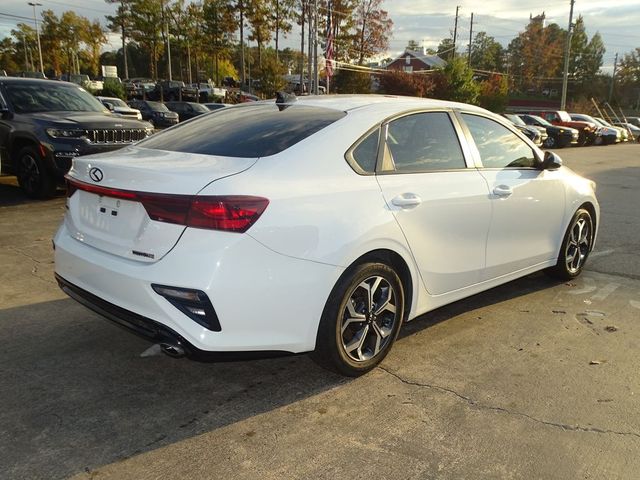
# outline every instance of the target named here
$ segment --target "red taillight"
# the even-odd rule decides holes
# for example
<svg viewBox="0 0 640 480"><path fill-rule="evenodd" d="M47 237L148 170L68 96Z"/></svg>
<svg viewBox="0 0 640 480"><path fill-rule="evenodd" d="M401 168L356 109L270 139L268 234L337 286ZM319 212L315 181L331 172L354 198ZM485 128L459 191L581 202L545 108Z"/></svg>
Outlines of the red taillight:
<svg viewBox="0 0 640 480"><path fill-rule="evenodd" d="M247 231L257 220L268 206L269 200L263 197L245 196L211 196L181 195L139 192L115 189L84 183L67 176L67 196L71 197L77 189L103 196L140 202L152 220L183 225L195 228L221 230L241 233Z"/></svg>
<svg viewBox="0 0 640 480"><path fill-rule="evenodd" d="M202 197L195 197L191 205L186 225L193 227L238 232L245 232L261 215L267 207L269 202L266 198L246 196L204 196Z"/></svg>

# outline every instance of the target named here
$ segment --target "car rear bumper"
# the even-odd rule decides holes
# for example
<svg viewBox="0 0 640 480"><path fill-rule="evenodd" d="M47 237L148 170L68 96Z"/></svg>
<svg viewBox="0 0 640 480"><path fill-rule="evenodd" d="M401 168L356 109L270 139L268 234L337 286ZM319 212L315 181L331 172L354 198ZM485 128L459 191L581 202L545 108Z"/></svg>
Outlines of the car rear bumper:
<svg viewBox="0 0 640 480"><path fill-rule="evenodd" d="M181 239L171 252L155 263L142 263L103 252L71 237L63 223L55 237L55 272L66 292L73 298L140 335L159 342L165 337L176 338L191 351L213 352L279 351L296 353L313 350L319 321L330 291L343 270L339 267L289 257L273 252L246 234L226 233L187 228ZM221 324L221 332L208 330L188 317L152 289L152 284L198 289L206 293L211 301Z"/></svg>

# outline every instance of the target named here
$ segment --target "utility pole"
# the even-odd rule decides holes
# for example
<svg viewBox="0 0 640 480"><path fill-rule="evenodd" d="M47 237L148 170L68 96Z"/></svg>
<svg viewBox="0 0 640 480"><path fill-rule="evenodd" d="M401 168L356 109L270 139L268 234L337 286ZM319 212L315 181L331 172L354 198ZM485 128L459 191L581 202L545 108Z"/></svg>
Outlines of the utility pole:
<svg viewBox="0 0 640 480"><path fill-rule="evenodd" d="M452 58L455 58L456 54L456 50L457 32L458 22L459 12L460 6L456 6L456 10L454 27L453 44L453 49Z"/></svg>
<svg viewBox="0 0 640 480"><path fill-rule="evenodd" d="M40 3L28 2L28 6L29 5L33 7L34 21L36 31L38 47L40 66L40 70L43 75L44 75L44 71L41 46L40 38L37 21L36 16L36 6L43 6Z"/></svg>
<svg viewBox="0 0 640 480"><path fill-rule="evenodd" d="M240 38L241 60L241 65L240 80L241 80L240 91L243 88L246 80L245 73L245 62L244 39L244 5L243 0L240 0L239 6L240 26Z"/></svg>
<svg viewBox="0 0 640 480"><path fill-rule="evenodd" d="M308 0L307 4L308 6L308 14L309 18L308 25L308 47L307 62L308 80L307 78L308 87L307 91L310 96L313 92L313 84L312 86L314 76L313 71L313 37L314 19L314 15L312 11L311 0Z"/></svg>
<svg viewBox="0 0 640 480"><path fill-rule="evenodd" d="M567 39L565 49L564 67L563 74L563 80L561 102L560 110L565 110L566 108L567 87L568 83L568 79L569 59L573 26L572 20L573 16L573 12L575 0L570 0L570 14L569 19Z"/></svg>
<svg viewBox="0 0 640 480"><path fill-rule="evenodd" d="M614 89L615 77L617 69L618 52L615 55L613 71L612 76L609 93L608 100L609 104L612 100L612 98Z"/></svg>
<svg viewBox="0 0 640 480"><path fill-rule="evenodd" d="M470 68L471 64L471 57L472 45L473 25L473 11L471 14L470 28L469 37L468 58L468 65Z"/></svg>
<svg viewBox="0 0 640 480"><path fill-rule="evenodd" d="M314 84L313 91L314 95L318 95L319 91L319 79L318 56L318 0L314 0L314 24L313 39L314 43L313 47L314 65Z"/></svg>

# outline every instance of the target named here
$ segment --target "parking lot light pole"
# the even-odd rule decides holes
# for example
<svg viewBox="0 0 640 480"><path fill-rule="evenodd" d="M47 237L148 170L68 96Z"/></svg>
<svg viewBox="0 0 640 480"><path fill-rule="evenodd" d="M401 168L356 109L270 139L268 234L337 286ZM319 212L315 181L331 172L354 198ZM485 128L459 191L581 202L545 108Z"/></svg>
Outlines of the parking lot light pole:
<svg viewBox="0 0 640 480"><path fill-rule="evenodd" d="M44 75L44 71L41 46L39 31L37 23L36 12L36 6L43 6L40 3L28 2L28 6L29 5L33 7L33 11L34 21L36 31L38 47L39 54L40 68L41 73Z"/></svg>

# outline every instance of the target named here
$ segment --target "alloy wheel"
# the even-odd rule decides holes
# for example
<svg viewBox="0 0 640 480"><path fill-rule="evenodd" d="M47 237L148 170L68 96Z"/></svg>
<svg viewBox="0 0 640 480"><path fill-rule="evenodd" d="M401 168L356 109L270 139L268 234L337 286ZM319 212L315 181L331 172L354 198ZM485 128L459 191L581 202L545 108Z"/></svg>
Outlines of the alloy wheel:
<svg viewBox="0 0 640 480"><path fill-rule="evenodd" d="M357 285L350 294L342 315L341 329L340 334L344 351L351 360L358 362L368 361L378 355L385 350L392 340L395 325L398 320L398 313L396 309L396 293L390 283L383 276L371 276Z"/></svg>
<svg viewBox="0 0 640 480"><path fill-rule="evenodd" d="M586 217L579 217L571 228L565 252L565 261L568 271L573 274L579 271L584 264L590 249L591 239L591 225Z"/></svg>

